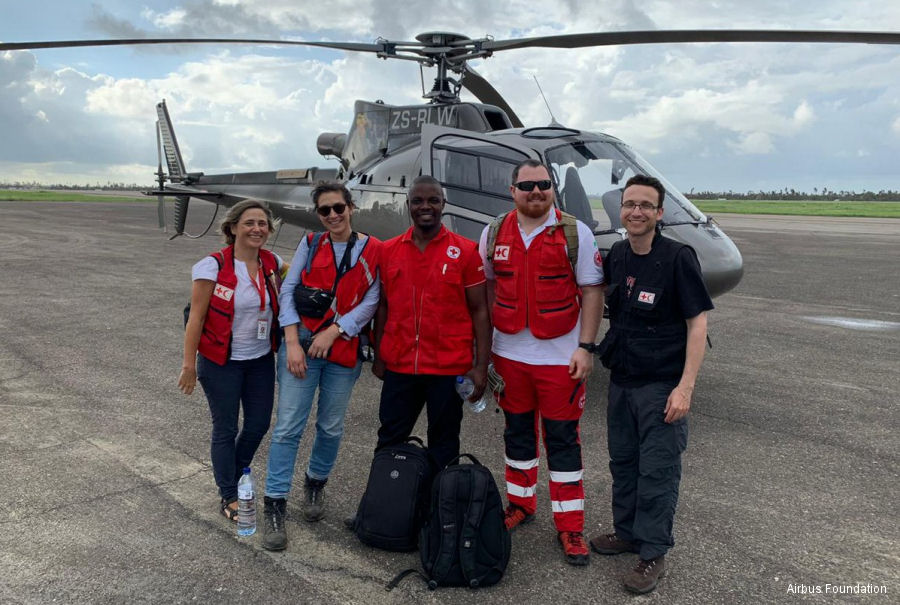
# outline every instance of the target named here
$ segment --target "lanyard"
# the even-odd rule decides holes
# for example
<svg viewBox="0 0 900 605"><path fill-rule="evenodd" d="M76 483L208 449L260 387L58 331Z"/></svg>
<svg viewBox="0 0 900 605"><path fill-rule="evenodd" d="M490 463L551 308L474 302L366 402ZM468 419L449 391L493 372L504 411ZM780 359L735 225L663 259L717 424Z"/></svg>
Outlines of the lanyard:
<svg viewBox="0 0 900 605"><path fill-rule="evenodd" d="M262 260L258 259L258 283L253 277L248 275L255 288L258 292L260 297L260 305L259 310L264 312L266 303L265 290L265 279L261 261Z"/></svg>

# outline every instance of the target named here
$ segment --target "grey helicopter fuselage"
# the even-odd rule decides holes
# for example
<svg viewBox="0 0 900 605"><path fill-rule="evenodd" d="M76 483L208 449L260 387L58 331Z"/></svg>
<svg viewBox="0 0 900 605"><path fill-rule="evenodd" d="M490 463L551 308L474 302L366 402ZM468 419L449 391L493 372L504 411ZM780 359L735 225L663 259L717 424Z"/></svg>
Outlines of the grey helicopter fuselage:
<svg viewBox="0 0 900 605"><path fill-rule="evenodd" d="M623 141L605 134L581 131L556 125L532 128L515 128L500 108L480 103L466 103L402 106L356 101L354 121L348 133L323 133L317 142L320 154L341 159L338 169L313 168L215 176L191 175L183 182L186 190L220 192L221 199L204 198L228 205L247 196L268 200L275 214L285 222L311 229L321 229L310 199L311 188L320 178L344 181L355 197L354 228L382 238L394 237L410 225L405 202L410 182L420 174L431 174L443 183L448 203L443 214L445 226L475 241L492 218L514 207L509 191L512 168L526 157L540 160L551 168L558 208L569 212L590 226L602 252L626 236L618 217L622 188L629 177L641 172L662 179L667 189L662 234L692 247L698 255L708 289L714 298L734 288L742 277L742 258L736 246L721 230ZM177 191L181 185L174 183L165 188Z"/></svg>

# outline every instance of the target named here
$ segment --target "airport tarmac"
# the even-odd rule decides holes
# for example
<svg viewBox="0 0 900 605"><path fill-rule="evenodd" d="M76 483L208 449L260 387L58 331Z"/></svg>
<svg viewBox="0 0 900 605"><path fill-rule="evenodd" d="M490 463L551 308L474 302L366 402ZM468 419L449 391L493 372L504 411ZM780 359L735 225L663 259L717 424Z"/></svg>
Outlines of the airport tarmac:
<svg viewBox="0 0 900 605"><path fill-rule="evenodd" d="M558 547L549 509L546 467L540 470L537 521L514 532L512 560L501 585L481 590L443 589L433 593L412 576L390 593L383 586L401 570L418 565L418 554L387 553L363 546L341 524L361 496L375 440L379 383L366 368L352 398L341 455L327 488L327 518L318 524L305 524L299 513L300 482L289 504L289 548L281 554L262 551L259 536L241 539L221 516L209 461L209 412L201 391L185 398L175 386L181 358L182 309L189 296L191 264L221 245L216 237L167 239L157 228L153 203L0 203L4 234L0 240L0 408L4 417L0 425L0 603L471 603L623 603L896 602L900 599L900 446L900 262L900 220L716 216L744 254L746 276L735 290L715 300L709 323L712 342L696 387L675 530L677 544L666 559L671 572L649 596L633 597L623 591L619 578L635 563L633 556L593 557L586 569L567 566ZM605 372L598 366L590 381L582 429L588 534L612 531L605 431ZM462 444L502 478L502 417L492 408L464 418ZM189 229L199 231L210 218L209 206L199 203ZM274 250L289 258L298 232L281 235ZM254 473L264 475L268 438L254 460ZM311 441L308 429L296 471L302 477ZM832 593L848 585L863 594Z"/></svg>

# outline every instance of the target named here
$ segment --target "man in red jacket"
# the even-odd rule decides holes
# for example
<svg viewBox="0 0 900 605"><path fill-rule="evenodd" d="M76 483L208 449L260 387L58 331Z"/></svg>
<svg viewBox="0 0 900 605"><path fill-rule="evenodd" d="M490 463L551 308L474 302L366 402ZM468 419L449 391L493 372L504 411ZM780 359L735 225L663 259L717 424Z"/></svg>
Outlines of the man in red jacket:
<svg viewBox="0 0 900 605"><path fill-rule="evenodd" d="M480 398L485 388L491 337L483 264L475 243L448 230L441 222L442 212L446 201L439 181L423 174L412 181L407 203L413 226L403 234L384 243L380 273L382 283L380 304L375 317L375 335L379 350L372 371L384 381L379 408L380 425L376 449L401 443L409 436L424 405L428 417L427 446L436 464L441 468L459 454L462 401L455 389L456 376L469 376L476 386L471 400Z"/></svg>
<svg viewBox="0 0 900 605"><path fill-rule="evenodd" d="M525 160L514 169L510 191L516 208L485 228L480 241L494 328L493 351L494 365L506 385L498 400L506 418L505 440L507 495L506 526L510 530L532 519L536 511L536 495L539 454L538 436L543 434L549 472L549 489L554 521L567 563L587 566L590 554L583 536L584 514L583 468L578 424L585 405L584 382L593 367L592 352L603 309L603 268L592 232L584 223L555 209L553 185L548 168L535 160Z"/></svg>

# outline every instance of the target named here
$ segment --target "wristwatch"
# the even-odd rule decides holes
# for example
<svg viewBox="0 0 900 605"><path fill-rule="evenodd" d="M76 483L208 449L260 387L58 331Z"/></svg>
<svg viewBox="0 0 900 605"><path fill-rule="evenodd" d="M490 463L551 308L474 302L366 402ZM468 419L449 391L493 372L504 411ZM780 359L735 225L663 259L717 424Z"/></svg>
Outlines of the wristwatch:
<svg viewBox="0 0 900 605"><path fill-rule="evenodd" d="M339 324L335 323L336 326L338 331L341 336L345 335L347 333L345 331Z"/></svg>
<svg viewBox="0 0 900 605"><path fill-rule="evenodd" d="M597 345L594 343L583 342L579 342L579 347L584 349L588 351L590 353L594 353L596 349Z"/></svg>

